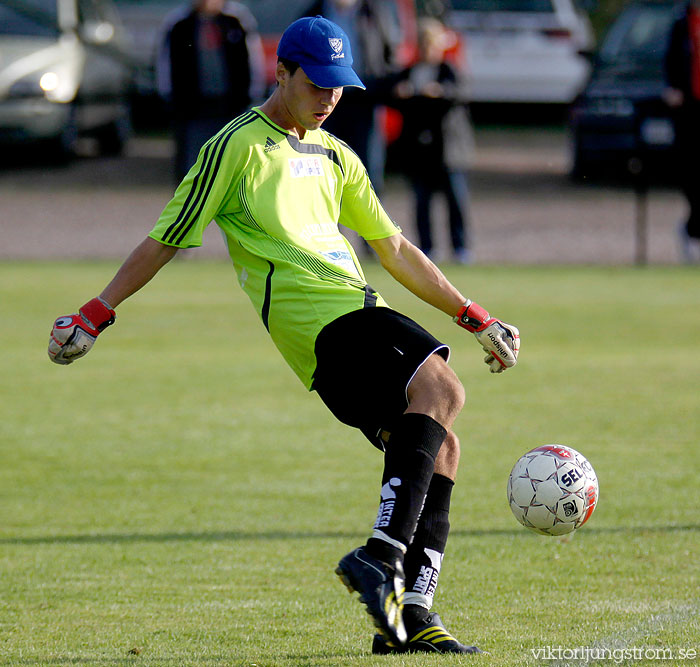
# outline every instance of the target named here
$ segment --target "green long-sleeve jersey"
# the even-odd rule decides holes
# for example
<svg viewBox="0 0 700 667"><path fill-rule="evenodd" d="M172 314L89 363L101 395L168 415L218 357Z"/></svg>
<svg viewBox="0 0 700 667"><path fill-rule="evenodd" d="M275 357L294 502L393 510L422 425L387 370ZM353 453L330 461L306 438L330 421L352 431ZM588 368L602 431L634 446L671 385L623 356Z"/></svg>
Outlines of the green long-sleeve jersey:
<svg viewBox="0 0 700 667"><path fill-rule="evenodd" d="M162 213L150 236L163 244L183 248L200 246L205 227L213 220L223 231L241 286L245 290L280 352L308 389L311 385L315 364L314 345L317 334L327 324L345 313L362 308L369 302L386 307L380 295L371 292L352 246L339 230L340 223L368 240L385 238L401 232L380 204L360 159L346 144L323 130L307 131L302 141L274 123L257 107L233 120L204 145L197 160Z"/></svg>

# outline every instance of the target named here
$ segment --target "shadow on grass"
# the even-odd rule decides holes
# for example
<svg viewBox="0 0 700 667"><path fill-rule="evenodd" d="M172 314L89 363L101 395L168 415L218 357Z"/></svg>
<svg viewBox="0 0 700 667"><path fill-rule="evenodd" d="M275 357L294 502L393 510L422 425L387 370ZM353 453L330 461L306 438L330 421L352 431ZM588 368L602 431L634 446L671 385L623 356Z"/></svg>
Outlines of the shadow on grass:
<svg viewBox="0 0 700 667"><path fill-rule="evenodd" d="M229 542L260 540L312 540L335 539L363 539L367 537L364 533L338 532L315 532L281 531L259 532L233 531L216 531L210 532L170 533L98 534L34 536L0 538L0 545L74 544L148 543L193 542Z"/></svg>
<svg viewBox="0 0 700 667"><path fill-rule="evenodd" d="M331 654L327 651L322 651L316 654L306 652L302 654L290 653L276 656L274 662L253 658L245 658L229 654L202 656L197 656L191 659L180 656L170 657L149 656L147 652L134 655L108 657L104 656L46 657L28 657L15 659L10 663L0 663L15 665L112 665L116 667L137 664L145 666L154 665L174 666L210 664L224 665L231 667L249 667L253 665L288 665L292 667L319 665L329 665L344 664L352 657L359 658L364 656L353 656L346 653L339 653Z"/></svg>
<svg viewBox="0 0 700 667"><path fill-rule="evenodd" d="M307 532L291 531L251 532L243 531L216 531L210 532L167 533L98 534L56 535L0 538L0 546L54 544L106 544L129 543L214 542L230 542L256 540L325 540L330 539L363 541L367 533L332 531ZM682 525L587 527L581 530L582 534L605 535L631 535L658 534L700 531L700 524L684 524ZM536 536L522 528L510 529L474 529L452 530L450 534L453 537L514 537L525 535Z"/></svg>
<svg viewBox="0 0 700 667"><path fill-rule="evenodd" d="M144 663L141 660L143 656L133 656L124 658L86 657L63 658L59 657L53 658L29 658L15 659L9 664L14 665L109 665L116 666L141 664L148 665L166 665L181 666L185 664L195 664L194 662L184 661L181 657L167 658L146 658ZM197 657L196 664L213 664L234 666L237 662L232 662L230 656ZM250 660L239 664L251 665Z"/></svg>
<svg viewBox="0 0 700 667"><path fill-rule="evenodd" d="M581 529L579 534L606 535L630 535L659 534L700 531L700 524L672 524L674 525L620 526L613 526L595 527L587 526ZM526 529L517 527L513 529L479 530L450 530L450 537L458 536L467 537L510 536L527 535L535 537L540 537L536 534Z"/></svg>
<svg viewBox="0 0 700 667"><path fill-rule="evenodd" d="M212 656L199 656L192 660L185 660L181 657L164 657L130 656L125 658L89 657L22 658L12 660L11 665L107 665L116 667L130 665L156 665L173 666L209 664L224 665L228 667L248 667L252 665L286 665L297 667L301 665L330 665L343 664L348 661L351 657L360 658L365 656L350 656L346 654L330 655L326 653L320 653L316 656L307 654L301 655L290 654L276 658L274 663L257 659L243 659L235 658L230 655Z"/></svg>

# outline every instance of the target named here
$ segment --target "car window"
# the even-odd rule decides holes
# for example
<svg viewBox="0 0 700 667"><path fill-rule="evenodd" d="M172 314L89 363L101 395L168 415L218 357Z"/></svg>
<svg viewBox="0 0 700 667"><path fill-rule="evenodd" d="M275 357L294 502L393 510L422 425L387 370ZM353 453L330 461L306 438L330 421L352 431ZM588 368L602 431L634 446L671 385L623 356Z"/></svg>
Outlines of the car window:
<svg viewBox="0 0 700 667"><path fill-rule="evenodd" d="M661 60L664 56L666 50L671 24L675 16L672 7L660 5L638 8L620 16L620 17L604 40L600 50L600 59L605 62L612 62L620 60Z"/></svg>
<svg viewBox="0 0 700 667"><path fill-rule="evenodd" d="M57 37L59 33L57 14L57 6L55 0L24 0L20 1L4 0L0 7L0 35L14 35L44 37Z"/></svg>
<svg viewBox="0 0 700 667"><path fill-rule="evenodd" d="M452 9L459 11L500 12L554 12L552 0L452 0Z"/></svg>

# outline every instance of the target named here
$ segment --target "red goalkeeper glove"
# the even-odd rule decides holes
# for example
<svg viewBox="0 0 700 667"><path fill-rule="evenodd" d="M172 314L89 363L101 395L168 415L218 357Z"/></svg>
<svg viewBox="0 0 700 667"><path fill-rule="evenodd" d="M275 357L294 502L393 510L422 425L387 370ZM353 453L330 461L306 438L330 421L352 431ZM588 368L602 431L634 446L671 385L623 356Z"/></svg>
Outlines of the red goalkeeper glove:
<svg viewBox="0 0 700 667"><path fill-rule="evenodd" d="M97 296L80 308L79 313L60 317L54 323L48 347L48 354L50 359L57 364L66 365L83 356L91 349L98 335L107 327L114 323L116 316L115 312L108 304Z"/></svg>
<svg viewBox="0 0 700 667"><path fill-rule="evenodd" d="M491 317L487 311L471 300L468 300L453 319L459 325L475 335L487 355L484 360L492 373L499 373L516 364L520 346L520 337L518 329L499 320Z"/></svg>

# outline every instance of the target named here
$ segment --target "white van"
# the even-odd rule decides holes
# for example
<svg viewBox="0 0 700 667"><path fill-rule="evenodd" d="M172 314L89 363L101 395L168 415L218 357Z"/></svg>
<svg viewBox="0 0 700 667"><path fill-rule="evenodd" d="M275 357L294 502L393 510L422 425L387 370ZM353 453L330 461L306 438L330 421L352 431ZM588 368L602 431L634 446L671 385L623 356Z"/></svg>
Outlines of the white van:
<svg viewBox="0 0 700 667"><path fill-rule="evenodd" d="M577 8L574 0L452 0L452 8L447 17L448 25L463 37L466 61L465 70L471 82L471 100L475 102L516 103L571 103L586 83L590 70L589 62L578 52L592 50L594 43L593 33L587 15Z"/></svg>

